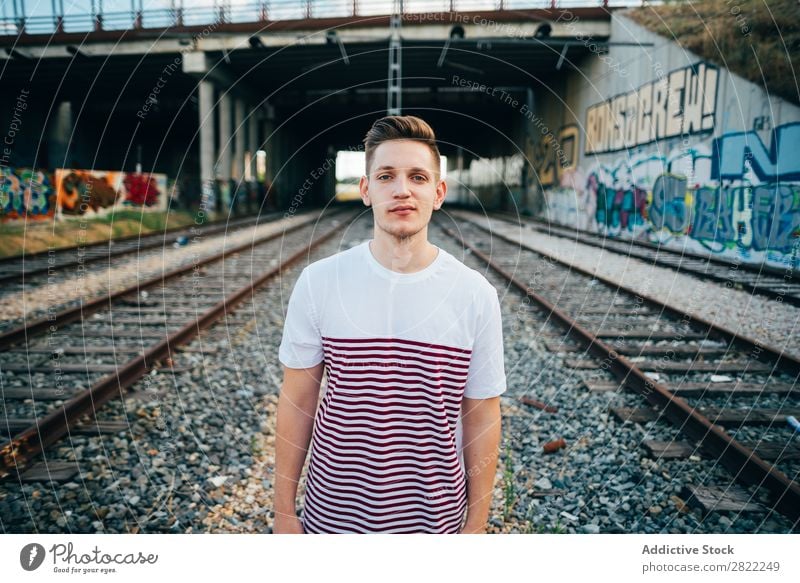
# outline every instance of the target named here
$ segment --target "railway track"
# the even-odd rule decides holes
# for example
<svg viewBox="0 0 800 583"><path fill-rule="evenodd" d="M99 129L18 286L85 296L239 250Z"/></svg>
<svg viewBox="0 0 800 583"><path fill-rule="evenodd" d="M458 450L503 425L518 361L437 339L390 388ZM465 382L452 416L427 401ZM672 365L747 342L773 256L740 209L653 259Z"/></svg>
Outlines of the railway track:
<svg viewBox="0 0 800 583"><path fill-rule="evenodd" d="M744 489L732 489L726 484L715 486L686 484L687 498L701 506L746 511L755 507L753 494L744 488L765 490L769 495L771 507L797 525L800 518L800 451L787 418L800 415L800 389L797 384L800 361L776 349L734 333L550 257L525 248L473 222L460 223L458 233L441 225L441 229L531 301L542 317L566 330L566 338L554 338L546 348L567 355L565 363L578 371L606 371L606 378L585 383L589 391L615 391L622 387L638 393L646 403L637 406L612 408L610 413L623 422L646 424L668 420L682 434L669 440L645 440L641 444L650 455L659 459L686 458L700 453L723 466Z"/></svg>
<svg viewBox="0 0 800 583"><path fill-rule="evenodd" d="M70 269L105 262L107 267L113 259L147 250L162 248L176 241L182 237L193 240L268 222L280 214L252 216L170 229L145 235L136 235L84 245L39 252L0 259L0 282L3 286L4 295L16 293L38 282L43 276L49 277L66 272Z"/></svg>
<svg viewBox="0 0 800 583"><path fill-rule="evenodd" d="M176 350L252 296L256 290L336 234L348 222L329 215L315 224L302 223L285 230L222 252L73 309L67 310L0 335L0 388L4 410L0 416L0 478L27 481L66 479L77 471L74 463L31 464L49 446L74 433L112 433L127 429L127 420L101 418L103 404L124 394L125 390L153 370L160 368L176 372L180 367ZM288 250L297 250L282 261Z"/></svg>
<svg viewBox="0 0 800 583"><path fill-rule="evenodd" d="M528 217L522 218L504 213L493 213L492 217L508 222L516 226L525 226L547 235L566 239L639 259L650 264L675 270L679 272L726 284L753 294L764 296L794 305L800 306L800 273L790 268L782 269L765 265L756 266L741 262L736 262L672 248L654 243L629 239L621 239L538 220Z"/></svg>

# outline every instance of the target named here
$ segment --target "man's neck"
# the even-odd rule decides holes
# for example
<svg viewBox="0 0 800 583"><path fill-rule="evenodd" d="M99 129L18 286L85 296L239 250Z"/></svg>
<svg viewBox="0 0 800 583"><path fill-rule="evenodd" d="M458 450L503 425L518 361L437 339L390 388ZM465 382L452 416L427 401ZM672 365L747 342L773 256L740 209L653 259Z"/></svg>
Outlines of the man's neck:
<svg viewBox="0 0 800 583"><path fill-rule="evenodd" d="M420 271L429 266L437 257L438 249L427 240L427 227L421 231L410 237L401 239L393 236L375 226L374 233L374 238L370 244L370 252L381 265L392 271L400 273L412 273Z"/></svg>

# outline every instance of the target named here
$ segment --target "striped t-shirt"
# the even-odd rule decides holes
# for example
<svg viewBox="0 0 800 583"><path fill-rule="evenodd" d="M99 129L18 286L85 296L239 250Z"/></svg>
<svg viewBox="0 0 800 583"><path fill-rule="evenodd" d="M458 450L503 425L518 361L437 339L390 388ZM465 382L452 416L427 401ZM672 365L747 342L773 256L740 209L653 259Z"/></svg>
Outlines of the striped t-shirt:
<svg viewBox="0 0 800 583"><path fill-rule="evenodd" d="M421 271L405 275L385 268L373 256L367 242L308 266L301 274L290 299L278 359L289 368L309 368L324 360L327 380L314 425L302 518L307 533L408 533L412 532L455 533L460 530L467 504L466 481L462 457L460 412L462 397L477 399L495 397L506 390L500 312L496 290L483 276L440 248L434 262Z"/></svg>

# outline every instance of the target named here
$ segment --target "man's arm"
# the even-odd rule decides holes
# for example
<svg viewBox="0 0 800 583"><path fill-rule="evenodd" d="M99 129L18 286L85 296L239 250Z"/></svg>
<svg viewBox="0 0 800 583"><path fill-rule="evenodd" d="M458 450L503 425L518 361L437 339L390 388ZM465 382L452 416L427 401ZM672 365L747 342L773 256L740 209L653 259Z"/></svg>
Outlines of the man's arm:
<svg viewBox="0 0 800 583"><path fill-rule="evenodd" d="M501 436L500 396L486 399L477 399L463 398L462 403L463 453L467 477L467 487L468 505L466 521L461 534L485 533L492 496Z"/></svg>
<svg viewBox="0 0 800 583"><path fill-rule="evenodd" d="M296 511L296 499L298 484L311 438L324 366L322 362L315 366L305 369L295 369L284 367L284 377L277 409L275 476L274 492L275 518L273 529L274 534L304 533Z"/></svg>

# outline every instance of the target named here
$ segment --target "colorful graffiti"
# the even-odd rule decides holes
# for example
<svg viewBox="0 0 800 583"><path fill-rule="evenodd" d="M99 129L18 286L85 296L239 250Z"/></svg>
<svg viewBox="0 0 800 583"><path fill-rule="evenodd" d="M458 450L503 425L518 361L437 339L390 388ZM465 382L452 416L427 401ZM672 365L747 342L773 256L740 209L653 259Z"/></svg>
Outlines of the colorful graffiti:
<svg viewBox="0 0 800 583"><path fill-rule="evenodd" d="M614 97L586 108L586 126L585 154L596 154L617 151L642 145L668 138L698 134L713 131L716 111L717 84L719 75L717 68L709 64L701 62L677 70L645 84L632 91Z"/></svg>
<svg viewBox="0 0 800 583"><path fill-rule="evenodd" d="M160 194L162 193L163 189L159 189L154 176L150 174L144 174L130 173L125 175L123 182L125 193L125 201L134 205L151 207L156 205Z"/></svg>
<svg viewBox="0 0 800 583"><path fill-rule="evenodd" d="M52 186L52 177L48 172L30 168L12 168L0 165L0 220L9 220L21 218L35 219L51 217L55 209L55 198Z"/></svg>
<svg viewBox="0 0 800 583"><path fill-rule="evenodd" d="M537 141L534 146L533 158L539 181L542 186L553 186L562 183L565 175L577 167L578 155L579 128L575 125L568 125L561 128L556 135L550 132L543 135L541 140Z"/></svg>
<svg viewBox="0 0 800 583"><path fill-rule="evenodd" d="M622 235L663 241L665 237L688 237L701 247L716 253L733 253L752 261L759 257L773 263L796 262L800 244L800 155L800 123L791 123L773 129L768 148L757 131L725 133L708 142L674 149L666 155L659 153L641 153L623 157L610 164L598 164L590 169L582 187L595 202L593 209L594 229L612 235ZM588 209L575 209L574 214L587 213ZM567 212L561 207L559 215Z"/></svg>
<svg viewBox="0 0 800 583"><path fill-rule="evenodd" d="M57 204L60 212L66 215L83 215L90 211L97 213L107 212L113 208L132 206L138 208L166 210L167 175L159 174L126 173L118 172L88 170L58 169L55 173L55 187L57 195Z"/></svg>
<svg viewBox="0 0 800 583"><path fill-rule="evenodd" d="M102 208L112 207L115 203L118 195L117 191L109 181L109 177L103 174L98 175L89 171L58 169L56 173L57 202L62 214L84 214L90 210L97 211Z"/></svg>

